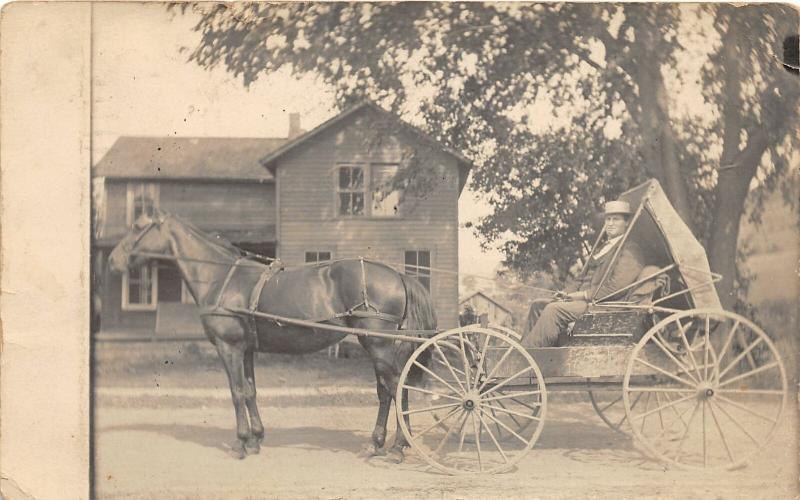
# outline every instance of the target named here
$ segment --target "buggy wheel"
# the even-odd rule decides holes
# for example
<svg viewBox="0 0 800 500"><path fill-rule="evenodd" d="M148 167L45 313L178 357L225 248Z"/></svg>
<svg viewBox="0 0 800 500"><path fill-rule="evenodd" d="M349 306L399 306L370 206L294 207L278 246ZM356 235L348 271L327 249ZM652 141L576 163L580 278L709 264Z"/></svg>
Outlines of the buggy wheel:
<svg viewBox="0 0 800 500"><path fill-rule="evenodd" d="M510 338L520 343L522 339L522 335L510 328L504 326L493 324L489 324L488 327L489 329L497 331L504 334Z"/></svg>
<svg viewBox="0 0 800 500"><path fill-rule="evenodd" d="M596 392L589 390L588 393L592 406L602 421L610 428L616 432L626 435L630 435L627 413L626 412L622 392L608 391ZM607 395L607 398L600 398L599 395ZM637 404L636 400L633 405Z"/></svg>
<svg viewBox="0 0 800 500"><path fill-rule="evenodd" d="M542 430L546 414L546 390L540 369L528 352L514 340L500 332L471 325L443 332L429 339L412 353L400 376L397 391L398 402L403 390L409 393L407 410L397 408L400 429L415 452L430 465L441 471L452 474L501 472L514 466L534 445ZM413 368L425 372L426 384L411 384L408 375Z"/></svg>
<svg viewBox="0 0 800 500"><path fill-rule="evenodd" d="M623 397L627 416L636 439L653 456L665 462L684 468L707 469L729 469L741 466L768 441L775 430L788 400L788 386L784 365L773 343L761 328L742 316L726 311L710 309L698 309L680 312L667 317L649 330L632 351L623 382ZM637 397L642 399L637 407L632 404Z"/></svg>

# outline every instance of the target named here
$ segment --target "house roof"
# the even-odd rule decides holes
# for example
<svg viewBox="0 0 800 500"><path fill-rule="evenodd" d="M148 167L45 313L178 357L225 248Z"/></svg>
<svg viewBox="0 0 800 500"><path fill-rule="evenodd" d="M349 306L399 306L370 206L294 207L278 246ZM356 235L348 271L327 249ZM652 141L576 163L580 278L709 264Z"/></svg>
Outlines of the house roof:
<svg viewBox="0 0 800 500"><path fill-rule="evenodd" d="M288 140L284 138L232 138L210 137L196 138L172 137L149 137L123 136L118 139L104 156L94 167L93 176L111 178L184 179L253 180L263 182L270 182L274 180L273 175L260 164L260 159L278 148Z"/></svg>
<svg viewBox="0 0 800 500"><path fill-rule="evenodd" d="M476 296L481 296L494 304L499 308L506 312L510 312L509 310L498 302L487 295L481 291L477 291L463 298L459 299L459 306L460 306L471 299Z"/></svg>
<svg viewBox="0 0 800 500"><path fill-rule="evenodd" d="M457 151L443 145L418 128L402 120L395 115L385 110L371 101L365 100L347 109L311 130L287 142L263 157L260 162L274 175L277 167L277 160L323 132L339 124L347 118L365 110L372 110L380 115L394 120L405 129L421 139L453 157L457 160L459 171L459 194L466 183L469 172L473 165L471 161Z"/></svg>

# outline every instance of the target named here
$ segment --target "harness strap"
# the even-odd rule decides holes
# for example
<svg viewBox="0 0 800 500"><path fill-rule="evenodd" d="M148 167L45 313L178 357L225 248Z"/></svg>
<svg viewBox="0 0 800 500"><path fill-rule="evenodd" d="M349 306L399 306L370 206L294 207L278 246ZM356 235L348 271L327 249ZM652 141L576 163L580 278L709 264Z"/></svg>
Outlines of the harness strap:
<svg viewBox="0 0 800 500"><path fill-rule="evenodd" d="M258 281L255 286L251 292L249 305L249 309L252 313L257 310L259 300L264 287L267 281L275 272L271 269L268 266L261 274Z"/></svg>
<svg viewBox="0 0 800 500"><path fill-rule="evenodd" d="M363 257L359 257L360 261L362 273L362 291L363 303L364 307L368 310L371 308L368 297L367 290L366 273L364 259Z"/></svg>
<svg viewBox="0 0 800 500"><path fill-rule="evenodd" d="M361 310L356 308L358 308L366 305L362 303L356 305L344 312L340 313L336 313L331 316L306 319L306 321L319 322L324 322L344 318L353 317L377 319L399 325L403 322L403 318L376 310Z"/></svg>
<svg viewBox="0 0 800 500"><path fill-rule="evenodd" d="M230 268L224 280L214 305L211 309L218 309L221 305L224 294L235 272L238 267L239 263L243 258L239 256Z"/></svg>

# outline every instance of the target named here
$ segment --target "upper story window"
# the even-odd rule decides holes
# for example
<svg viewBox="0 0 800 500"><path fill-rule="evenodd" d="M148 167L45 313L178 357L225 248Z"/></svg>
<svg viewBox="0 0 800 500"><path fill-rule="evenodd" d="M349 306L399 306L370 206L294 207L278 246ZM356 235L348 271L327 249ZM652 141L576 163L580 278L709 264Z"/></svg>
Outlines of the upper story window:
<svg viewBox="0 0 800 500"><path fill-rule="evenodd" d="M365 212L365 181L364 168L360 166L340 166L338 169L338 183L337 187L338 201L338 214L341 216L362 216Z"/></svg>
<svg viewBox="0 0 800 500"><path fill-rule="evenodd" d="M305 251L305 262L308 263L316 262L331 261L331 251Z"/></svg>
<svg viewBox="0 0 800 500"><path fill-rule="evenodd" d="M391 188L391 184L399 168L396 164L366 164L357 166L351 165L342 165L337 168L337 215L342 216L356 216L393 217L398 215L398 207L400 203L400 192Z"/></svg>
<svg viewBox="0 0 800 500"><path fill-rule="evenodd" d="M398 209L400 202L400 192L392 189L392 182L398 171L398 165L372 165L371 170L371 192L372 196L371 215L378 217L392 217L398 215Z"/></svg>
<svg viewBox="0 0 800 500"><path fill-rule="evenodd" d="M405 274L409 276L414 277L429 291L431 290L431 258L430 251L426 250L410 250L405 252Z"/></svg>
<svg viewBox="0 0 800 500"><path fill-rule="evenodd" d="M128 183L127 196L127 223L130 227L143 213L152 213L153 209L158 207L159 199L159 192L157 183L135 182Z"/></svg>

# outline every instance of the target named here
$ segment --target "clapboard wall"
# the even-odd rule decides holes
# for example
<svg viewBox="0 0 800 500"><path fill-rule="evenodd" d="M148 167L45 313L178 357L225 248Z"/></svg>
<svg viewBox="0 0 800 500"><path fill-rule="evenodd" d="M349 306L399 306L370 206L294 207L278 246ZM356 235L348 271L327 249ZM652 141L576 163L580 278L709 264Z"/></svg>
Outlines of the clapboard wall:
<svg viewBox="0 0 800 500"><path fill-rule="evenodd" d="M458 314L456 273L458 268L457 203L459 192L459 173L455 158L439 151L428 151L422 159L422 167L433 181L430 191L423 197L408 196L399 206L397 216L371 216L368 209L364 216L342 216L338 214L337 195L338 167L344 165L361 165L366 169L371 165L402 164L403 151L420 146L418 137L398 129L382 139L380 146L369 148L367 144L374 116L368 112L351 117L312 138L280 159L276 165L278 210L278 256L287 263L303 262L305 252L330 251L333 258L369 257L402 267L406 250L425 250L431 253L431 267L445 271L433 271L430 287L441 328L456 327Z"/></svg>
<svg viewBox="0 0 800 500"><path fill-rule="evenodd" d="M158 208L180 216L199 228L208 231L239 230L243 231L250 230L263 232L264 228L276 225L275 185L271 182L216 180L199 180L183 179L177 180L106 179L105 184L105 198L104 209L99 226L101 240L112 239L127 234L127 192L129 184L154 183L158 185Z"/></svg>

